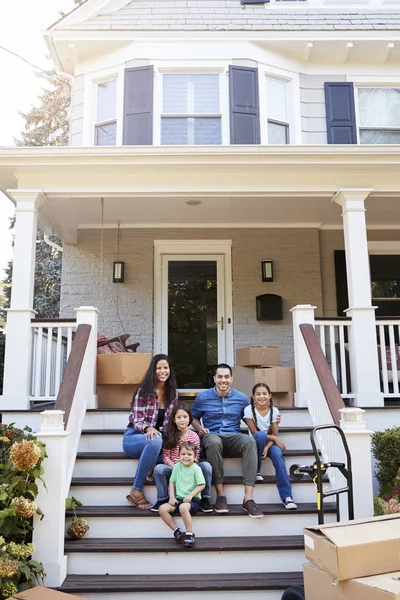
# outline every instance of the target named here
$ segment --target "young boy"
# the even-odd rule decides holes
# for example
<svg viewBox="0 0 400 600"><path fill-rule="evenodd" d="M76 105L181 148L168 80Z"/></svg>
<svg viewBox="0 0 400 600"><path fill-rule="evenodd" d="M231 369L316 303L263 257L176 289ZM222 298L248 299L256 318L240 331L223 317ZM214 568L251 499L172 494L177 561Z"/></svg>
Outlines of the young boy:
<svg viewBox="0 0 400 600"><path fill-rule="evenodd" d="M183 543L185 548L190 548L194 546L194 540L195 536L192 530L192 520L191 516L197 513L199 509L201 498L201 492L205 486L205 480L201 468L195 463L196 453L196 445L192 442L184 441L181 445L179 454L180 462L176 463L172 471L169 483L169 502L160 506L159 513L163 520L173 531L173 535L178 543ZM187 533L183 533L174 521L173 514L181 514Z"/></svg>

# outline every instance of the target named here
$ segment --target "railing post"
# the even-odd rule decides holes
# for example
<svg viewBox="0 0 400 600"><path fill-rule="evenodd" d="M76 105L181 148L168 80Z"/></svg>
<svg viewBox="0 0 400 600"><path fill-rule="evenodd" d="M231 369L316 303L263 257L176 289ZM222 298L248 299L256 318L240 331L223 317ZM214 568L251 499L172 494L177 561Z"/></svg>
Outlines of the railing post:
<svg viewBox="0 0 400 600"><path fill-rule="evenodd" d="M365 415L365 410L358 408L343 408L339 411L341 414L340 426L345 435L352 461L353 494L354 500L354 519L374 516L373 500L373 479L371 449L371 434L374 433L366 428ZM341 514L344 520L346 518L344 510L347 500L342 493L341 510Z"/></svg>
<svg viewBox="0 0 400 600"><path fill-rule="evenodd" d="M46 574L45 585L51 587L57 587L61 585L67 575L67 558L64 554L65 520L65 499L67 494L66 485L67 461L67 438L68 434L64 429L63 419L64 411L43 411L40 431L37 435L37 439L45 443L47 456L43 463L45 486L38 480L39 493L37 497L37 504L44 514L43 521L35 514L34 521L33 541L36 547L34 559L43 563Z"/></svg>
<svg viewBox="0 0 400 600"><path fill-rule="evenodd" d="M92 326L82 366L79 382L79 387L83 392L87 400L87 409L97 408L96 381L97 342L97 326L99 310L92 306L82 306L76 309L77 327L81 324L88 324Z"/></svg>
<svg viewBox="0 0 400 600"><path fill-rule="evenodd" d="M310 382L309 374L310 370L310 359L309 354L299 327L303 323L310 323L314 328L314 312L316 307L311 305L297 305L291 309L293 320L293 335L294 345L295 367L296 384L295 401L295 406L304 407L309 406Z"/></svg>

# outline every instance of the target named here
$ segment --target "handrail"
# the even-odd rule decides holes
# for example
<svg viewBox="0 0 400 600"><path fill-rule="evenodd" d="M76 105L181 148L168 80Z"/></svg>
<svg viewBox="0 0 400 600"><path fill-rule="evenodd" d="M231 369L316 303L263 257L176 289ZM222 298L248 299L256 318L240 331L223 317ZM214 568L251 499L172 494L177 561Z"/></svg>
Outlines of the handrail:
<svg viewBox="0 0 400 600"><path fill-rule="evenodd" d="M67 427L69 417L84 357L91 329L91 325L87 324L80 324L77 329L72 347L66 367L64 375L57 397L55 407L56 410L63 410L65 414L64 418L65 422L65 427Z"/></svg>
<svg viewBox="0 0 400 600"><path fill-rule="evenodd" d="M76 318L32 318L31 321L33 323L76 323Z"/></svg>
<svg viewBox="0 0 400 600"><path fill-rule="evenodd" d="M299 326L302 334L313 365L333 420L336 425L339 425L340 419L339 409L345 407L343 400L334 380L327 361L324 355L319 341L313 326L309 323L303 323Z"/></svg>

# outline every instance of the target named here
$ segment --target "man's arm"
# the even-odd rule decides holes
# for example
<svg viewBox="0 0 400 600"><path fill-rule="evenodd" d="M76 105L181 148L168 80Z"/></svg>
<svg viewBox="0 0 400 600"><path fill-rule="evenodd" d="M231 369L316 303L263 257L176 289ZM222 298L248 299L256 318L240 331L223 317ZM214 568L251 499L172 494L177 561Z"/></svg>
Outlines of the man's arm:
<svg viewBox="0 0 400 600"><path fill-rule="evenodd" d="M200 438L201 438L206 434L210 433L208 428L203 427L199 419L193 418L192 424L193 426L196 430Z"/></svg>
<svg viewBox="0 0 400 600"><path fill-rule="evenodd" d="M192 409L192 413L193 419L192 424L201 439L205 434L209 433L209 430L203 426L200 420L203 416L204 412L200 406L201 399L199 394L195 399Z"/></svg>

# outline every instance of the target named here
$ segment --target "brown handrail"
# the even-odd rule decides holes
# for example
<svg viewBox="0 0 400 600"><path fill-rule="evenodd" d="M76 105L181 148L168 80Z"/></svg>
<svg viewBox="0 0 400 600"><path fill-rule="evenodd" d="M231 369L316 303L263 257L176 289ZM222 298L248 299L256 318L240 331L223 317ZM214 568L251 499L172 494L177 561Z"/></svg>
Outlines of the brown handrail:
<svg viewBox="0 0 400 600"><path fill-rule="evenodd" d="M60 386L55 405L55 410L63 410L65 413L64 419L66 427L67 426L76 389L83 361L90 333L91 329L91 325L87 324L80 324L77 329L72 346L66 367L63 379Z"/></svg>
<svg viewBox="0 0 400 600"><path fill-rule="evenodd" d="M33 323L39 323L43 322L48 323L56 323L54 324L61 323L76 323L76 318L32 318L31 321Z"/></svg>
<svg viewBox="0 0 400 600"><path fill-rule="evenodd" d="M336 425L339 425L340 419L339 409L345 408L344 402L338 389L319 341L313 326L307 323L304 323L299 326L302 334L317 376L333 420Z"/></svg>

